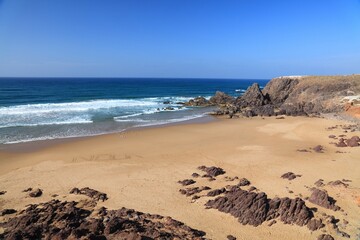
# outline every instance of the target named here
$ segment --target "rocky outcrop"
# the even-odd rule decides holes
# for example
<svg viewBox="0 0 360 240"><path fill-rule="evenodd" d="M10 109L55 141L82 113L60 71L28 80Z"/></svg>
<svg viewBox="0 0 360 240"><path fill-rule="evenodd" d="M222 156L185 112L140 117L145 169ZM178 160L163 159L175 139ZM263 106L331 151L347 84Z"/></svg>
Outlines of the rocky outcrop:
<svg viewBox="0 0 360 240"><path fill-rule="evenodd" d="M279 115L300 116L317 115L321 113L341 112L349 110L349 103L352 108L356 108L360 109L360 101L353 101L354 98L360 99L360 75L353 75L349 76L294 76L274 78L261 90L258 84L256 83L249 87L245 93L234 100L233 98L223 93L218 92L209 101L203 98L196 98L185 104L191 106L203 106L216 105L221 108L213 114L220 115L228 114L231 118L237 114L247 117L262 116L274 116ZM350 142L356 146L359 142Z"/></svg>
<svg viewBox="0 0 360 240"><path fill-rule="evenodd" d="M221 196L213 200L209 200L205 205L209 208L215 208L222 212L228 213L237 218L239 222L245 225L250 224L248 225L258 226L264 222L278 218L283 222L287 224L296 224L300 226L303 226L307 224L313 216L312 211L307 207L302 199L298 198L294 199L284 198L280 198L268 199L266 194L262 192L260 193L251 192L243 190L238 187L234 187Z"/></svg>
<svg viewBox="0 0 360 240"><path fill-rule="evenodd" d="M191 179L186 179L184 180L178 181L178 183L184 186L187 186L195 183L197 182Z"/></svg>
<svg viewBox="0 0 360 240"><path fill-rule="evenodd" d="M335 205L335 201L336 202L332 197L331 198L325 190L322 190L315 188L313 190L312 188L312 193L308 200L310 201L310 202L322 207L336 211L340 209L339 207Z"/></svg>
<svg viewBox="0 0 360 240"><path fill-rule="evenodd" d="M210 177L215 177L219 175L225 174L225 171L221 168L213 166L209 167L203 166L199 166L198 169L207 173L205 174Z"/></svg>
<svg viewBox="0 0 360 240"><path fill-rule="evenodd" d="M232 104L235 100L235 98L229 95L228 95L223 92L217 91L213 97L211 97L209 101L211 104L218 105Z"/></svg>
<svg viewBox="0 0 360 240"><path fill-rule="evenodd" d="M6 222L0 224L5 229L4 233L0 234L0 239L204 239L204 232L193 229L178 221L171 218L139 212L132 209L123 208L116 210L108 210L103 207L98 210L88 207L79 207L77 202L70 202L55 200L39 204L32 204L22 211L15 217L11 218Z"/></svg>
<svg viewBox="0 0 360 240"><path fill-rule="evenodd" d="M288 172L284 174L280 177L286 179L291 180L295 179L297 177L301 177L301 175L297 175L292 172Z"/></svg>
<svg viewBox="0 0 360 240"><path fill-rule="evenodd" d="M209 106L213 105L210 101L205 98L200 96L190 100L189 101L184 103L184 106L200 106L204 107L205 106Z"/></svg>
<svg viewBox="0 0 360 240"><path fill-rule="evenodd" d="M42 191L41 189L36 189L32 191L29 193L30 198L31 197L36 198L41 196L43 192Z"/></svg>
<svg viewBox="0 0 360 240"><path fill-rule="evenodd" d="M244 94L236 99L236 105L240 107L240 108L249 107L257 107L265 105L268 103L268 98L264 96L260 88L259 84L255 83L251 86L250 86Z"/></svg>

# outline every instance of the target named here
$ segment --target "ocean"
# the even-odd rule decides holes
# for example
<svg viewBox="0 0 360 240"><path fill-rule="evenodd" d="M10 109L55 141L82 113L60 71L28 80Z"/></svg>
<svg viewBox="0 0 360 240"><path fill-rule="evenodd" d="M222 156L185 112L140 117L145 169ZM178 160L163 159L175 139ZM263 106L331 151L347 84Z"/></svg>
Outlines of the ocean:
<svg viewBox="0 0 360 240"><path fill-rule="evenodd" d="M218 90L234 96L240 96L255 81L264 87L269 80L259 79L192 79L118 78L0 78L0 144L9 144L41 140L88 136L110 133L119 132L136 127L152 126L185 121L202 117L215 109L211 107L183 107L181 103L198 96L209 98ZM166 106L175 110L165 110Z"/></svg>

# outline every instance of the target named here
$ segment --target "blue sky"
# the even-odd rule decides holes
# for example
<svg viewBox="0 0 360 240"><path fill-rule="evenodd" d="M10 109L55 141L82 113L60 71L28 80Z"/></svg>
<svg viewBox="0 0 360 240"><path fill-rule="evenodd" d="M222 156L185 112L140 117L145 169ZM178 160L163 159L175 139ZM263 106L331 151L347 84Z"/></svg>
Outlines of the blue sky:
<svg viewBox="0 0 360 240"><path fill-rule="evenodd" d="M0 0L0 76L81 77L175 77L250 78L270 78L282 75L320 75L360 73L360 0L354 0L272 0L225 0L122 0L107 1L83 0Z"/></svg>

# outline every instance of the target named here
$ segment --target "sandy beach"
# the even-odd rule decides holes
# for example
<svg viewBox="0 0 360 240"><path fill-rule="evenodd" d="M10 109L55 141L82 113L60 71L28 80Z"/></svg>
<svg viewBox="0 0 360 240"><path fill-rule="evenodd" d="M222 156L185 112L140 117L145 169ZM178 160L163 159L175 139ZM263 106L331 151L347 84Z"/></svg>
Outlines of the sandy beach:
<svg viewBox="0 0 360 240"><path fill-rule="evenodd" d="M44 202L54 198L67 201L85 199L85 196L68 194L73 187L89 187L108 194L109 200L98 203L97 208L104 206L110 209L125 207L148 213L169 216L193 228L204 231L208 239L225 239L229 234L241 239L315 239L324 232L331 234L336 239L341 239L328 224L320 230L311 232L306 226L287 225L280 221L269 227L267 221L256 227L239 223L235 217L214 209L206 209L204 205L211 197L205 196L207 192L202 192L199 199L194 200L179 193L179 189L184 188L177 181L191 178L192 173L202 173L196 168L200 165L222 167L227 173L217 176L215 181L210 181L206 178L195 178L196 183L190 186L208 186L214 189L236 184L236 180L228 181L233 177L246 178L251 182L250 186L242 187L246 190L252 186L256 187L258 192L265 192L269 198L280 197L308 197L311 193L310 189L318 179L323 179L325 184L323 188L334 198L341 211L335 211L315 205L305 200L307 206L317 208L316 217L326 213L340 220L339 229L346 232L354 239L359 232L360 198L360 147L350 148L339 148L329 143L335 141L327 136L344 134L349 137L358 135L358 131L345 133L342 128L326 129L333 126L349 124L341 121L318 118L288 117L284 119L254 117L256 118L223 119L206 123L196 123L135 130L121 133L71 140L26 152L2 151L0 155L0 191L7 191L0 198L0 208L24 209L27 204ZM43 195L38 198L30 198L23 190L30 187L43 189ZM349 187L327 185L328 182L343 179L349 180ZM288 171L302 176L290 181L280 177ZM310 149L320 144L325 148L322 154ZM8 216L3 216L0 220L4 221ZM348 223L342 225L344 218ZM308 152L298 151L305 148Z"/></svg>

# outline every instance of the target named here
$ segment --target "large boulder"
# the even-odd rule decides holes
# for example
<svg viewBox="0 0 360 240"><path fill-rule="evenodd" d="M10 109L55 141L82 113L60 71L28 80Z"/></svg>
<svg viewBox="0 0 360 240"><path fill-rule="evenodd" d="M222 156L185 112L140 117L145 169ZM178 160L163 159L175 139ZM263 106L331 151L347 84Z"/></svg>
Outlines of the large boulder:
<svg viewBox="0 0 360 240"><path fill-rule="evenodd" d="M277 78L273 79L264 87L263 92L264 95L269 97L270 100L273 104L278 105L283 103L287 99L294 88L299 82L298 78L284 77L279 77L281 78Z"/></svg>
<svg viewBox="0 0 360 240"><path fill-rule="evenodd" d="M211 97L209 101L213 104L218 105L232 104L235 100L234 97L231 96L226 94L223 92L217 91L214 96Z"/></svg>
<svg viewBox="0 0 360 240"><path fill-rule="evenodd" d="M254 84L250 86L244 94L236 99L236 105L240 106L241 108L246 107L251 107L262 106L268 103L268 99L264 96L260 88L258 83L254 83Z"/></svg>
<svg viewBox="0 0 360 240"><path fill-rule="evenodd" d="M201 96L190 100L189 101L184 103L185 106L208 106L213 105L210 101L205 98Z"/></svg>

